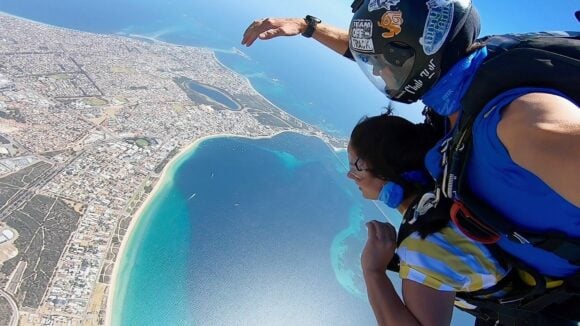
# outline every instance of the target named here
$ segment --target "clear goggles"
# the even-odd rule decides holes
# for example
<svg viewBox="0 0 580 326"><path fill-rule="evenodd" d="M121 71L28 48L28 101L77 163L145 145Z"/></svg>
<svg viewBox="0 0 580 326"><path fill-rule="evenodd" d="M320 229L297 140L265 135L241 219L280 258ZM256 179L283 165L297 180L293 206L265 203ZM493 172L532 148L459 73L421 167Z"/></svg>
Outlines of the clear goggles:
<svg viewBox="0 0 580 326"><path fill-rule="evenodd" d="M361 53L351 50L357 63L367 77L380 91L385 93L387 97L392 98L399 94L402 87L408 79L414 65L415 57L412 49L407 47L403 48L401 47L391 46L386 48L389 59L387 60L383 54L367 54Z"/></svg>

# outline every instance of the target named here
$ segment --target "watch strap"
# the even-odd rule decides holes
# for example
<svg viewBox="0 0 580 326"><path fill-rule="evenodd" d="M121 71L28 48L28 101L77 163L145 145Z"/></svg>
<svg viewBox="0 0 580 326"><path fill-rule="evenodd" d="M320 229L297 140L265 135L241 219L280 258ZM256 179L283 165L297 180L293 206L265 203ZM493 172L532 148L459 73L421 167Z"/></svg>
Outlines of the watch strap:
<svg viewBox="0 0 580 326"><path fill-rule="evenodd" d="M307 15L304 19L307 24L307 28L306 29L301 35L308 38L312 37L313 34L316 29L317 25L322 21L318 18L310 15Z"/></svg>

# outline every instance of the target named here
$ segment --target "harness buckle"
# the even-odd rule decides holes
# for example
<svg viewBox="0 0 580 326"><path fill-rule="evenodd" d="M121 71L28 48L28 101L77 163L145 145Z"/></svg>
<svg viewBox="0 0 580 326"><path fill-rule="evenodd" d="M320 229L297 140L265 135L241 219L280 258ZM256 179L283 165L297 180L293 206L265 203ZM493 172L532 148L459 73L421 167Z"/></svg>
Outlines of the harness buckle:
<svg viewBox="0 0 580 326"><path fill-rule="evenodd" d="M439 198L438 194L431 192L426 192L421 198L416 206L413 214L413 218L407 222L411 225L417 221L419 217L427 213L431 209L437 206L438 202L439 202Z"/></svg>

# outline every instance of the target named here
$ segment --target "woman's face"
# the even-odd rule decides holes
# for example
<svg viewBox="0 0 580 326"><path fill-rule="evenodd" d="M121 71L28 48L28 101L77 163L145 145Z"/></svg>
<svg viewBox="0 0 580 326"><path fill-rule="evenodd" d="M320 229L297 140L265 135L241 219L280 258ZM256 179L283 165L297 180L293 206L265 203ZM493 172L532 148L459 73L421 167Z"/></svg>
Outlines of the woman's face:
<svg viewBox="0 0 580 326"><path fill-rule="evenodd" d="M379 194L386 181L376 177L369 170L371 167L366 164L363 160L359 159L355 150L349 144L347 148L349 164L349 170L347 174L347 177L353 180L357 185L362 193L363 197L372 200L378 199Z"/></svg>

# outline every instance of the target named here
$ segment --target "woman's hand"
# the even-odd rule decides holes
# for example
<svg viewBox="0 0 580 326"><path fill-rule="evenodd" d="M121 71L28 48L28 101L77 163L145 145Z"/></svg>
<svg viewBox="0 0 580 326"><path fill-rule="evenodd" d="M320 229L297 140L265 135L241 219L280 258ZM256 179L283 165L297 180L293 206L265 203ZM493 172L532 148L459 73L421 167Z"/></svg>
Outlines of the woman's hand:
<svg viewBox="0 0 580 326"><path fill-rule="evenodd" d="M387 266L392 259L394 255L396 247L396 231L393 225L374 220L367 223L366 224L368 231L368 238L362 253L361 262L362 269L364 273L374 272L385 273Z"/></svg>

